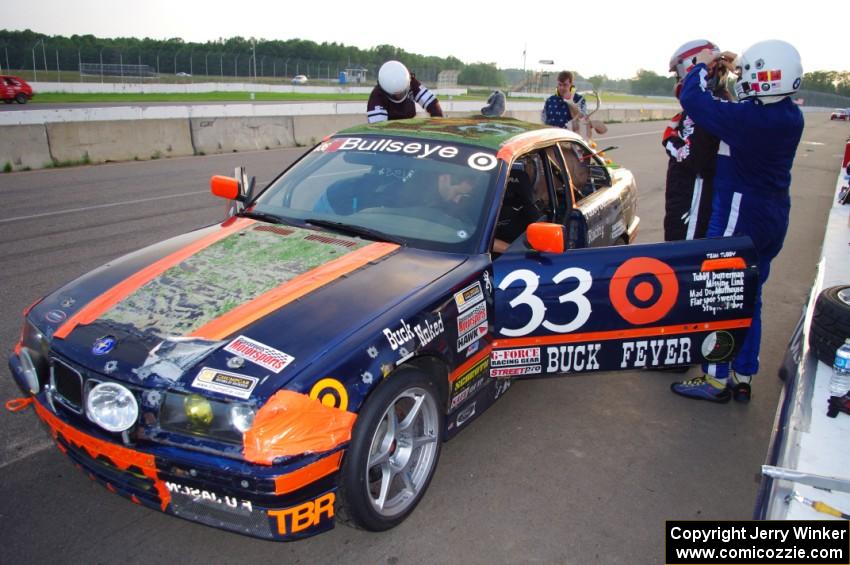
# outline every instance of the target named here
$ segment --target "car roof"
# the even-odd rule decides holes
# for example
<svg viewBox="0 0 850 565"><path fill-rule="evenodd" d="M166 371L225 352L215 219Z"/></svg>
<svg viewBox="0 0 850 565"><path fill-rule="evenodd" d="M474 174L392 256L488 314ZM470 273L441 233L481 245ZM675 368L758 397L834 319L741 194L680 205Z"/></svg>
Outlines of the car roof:
<svg viewBox="0 0 850 565"><path fill-rule="evenodd" d="M370 134L384 136L393 135L438 141L452 141L479 146L500 152L510 146L513 153L542 141L557 139L582 139L577 134L562 128L555 128L509 118L491 118L483 116L460 118L416 118L404 120L394 120L360 125L337 132L334 136L366 135Z"/></svg>

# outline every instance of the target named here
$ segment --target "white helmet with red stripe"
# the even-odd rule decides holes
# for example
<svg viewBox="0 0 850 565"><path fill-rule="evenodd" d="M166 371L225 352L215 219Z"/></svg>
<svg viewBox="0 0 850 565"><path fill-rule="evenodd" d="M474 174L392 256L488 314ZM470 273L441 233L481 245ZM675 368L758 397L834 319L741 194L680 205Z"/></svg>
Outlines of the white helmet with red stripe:
<svg viewBox="0 0 850 565"><path fill-rule="evenodd" d="M669 69L670 72L675 72L678 80L682 80L686 77L689 70L694 66L697 53L707 48L717 55L721 54L719 48L713 43L707 40L701 39L688 41L679 47L670 58Z"/></svg>
<svg viewBox="0 0 850 565"><path fill-rule="evenodd" d="M763 98L765 102L778 101L781 97L795 93L800 87L803 71L799 52L790 44L781 40L767 40L756 43L747 49L735 60L734 65L739 76L734 86L736 96L740 99L757 97Z"/></svg>

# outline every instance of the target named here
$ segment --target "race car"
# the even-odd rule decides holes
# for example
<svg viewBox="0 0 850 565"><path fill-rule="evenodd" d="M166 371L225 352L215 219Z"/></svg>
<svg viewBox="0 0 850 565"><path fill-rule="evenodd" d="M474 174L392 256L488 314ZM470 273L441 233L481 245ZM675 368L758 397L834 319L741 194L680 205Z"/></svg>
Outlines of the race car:
<svg viewBox="0 0 850 565"><path fill-rule="evenodd" d="M839 108L832 111L830 116L830 120L840 120L845 121L850 120L850 114L848 114L848 110L841 108Z"/></svg>
<svg viewBox="0 0 850 565"><path fill-rule="evenodd" d="M607 165L576 133L510 119L478 117L391 121L351 128L324 139L256 195L246 175L212 178L211 190L231 205L228 219L116 259L43 297L25 310L20 340L8 362L23 397L6 404L13 411L32 406L63 452L93 479L135 503L208 525L271 540L293 540L326 531L340 518L369 530L386 530L402 522L422 499L436 470L442 446L503 396L514 379L683 365L728 359L735 353L750 322L757 276L753 246L744 238L636 245L635 179L628 170Z"/></svg>

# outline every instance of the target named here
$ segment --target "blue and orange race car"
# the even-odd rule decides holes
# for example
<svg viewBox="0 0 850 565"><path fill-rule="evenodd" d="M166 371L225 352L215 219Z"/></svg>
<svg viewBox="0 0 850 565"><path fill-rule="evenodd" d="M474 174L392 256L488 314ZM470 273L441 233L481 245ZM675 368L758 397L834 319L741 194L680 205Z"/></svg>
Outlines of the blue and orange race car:
<svg viewBox="0 0 850 565"><path fill-rule="evenodd" d="M574 133L511 120L480 118L390 121L349 129L325 139L255 196L247 178L213 177L212 192L231 201L231 214L225 221L166 241L115 260L44 297L26 310L21 338L8 362L24 397L8 404L17 410L32 405L64 453L94 479L136 503L205 524L267 539L292 540L328 530L338 517L375 531L399 525L421 500L437 467L441 446L505 394L513 379L683 365L731 358L750 323L756 274L752 246L742 238L631 246L638 224L634 178L626 169L609 166Z"/></svg>

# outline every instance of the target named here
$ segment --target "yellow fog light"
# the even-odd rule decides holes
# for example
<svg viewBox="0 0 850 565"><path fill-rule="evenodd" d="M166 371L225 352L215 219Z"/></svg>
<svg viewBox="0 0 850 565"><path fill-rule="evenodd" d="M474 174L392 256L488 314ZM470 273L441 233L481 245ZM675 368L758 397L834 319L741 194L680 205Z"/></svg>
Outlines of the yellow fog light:
<svg viewBox="0 0 850 565"><path fill-rule="evenodd" d="M213 409L211 403L204 397L196 394L192 394L185 397L184 402L185 413L190 426L195 429L207 429L213 421Z"/></svg>

